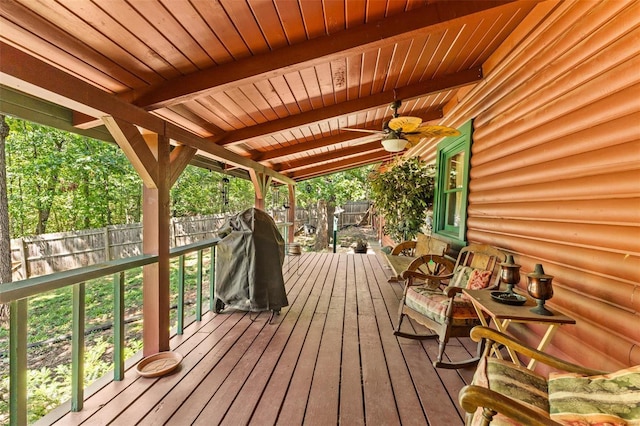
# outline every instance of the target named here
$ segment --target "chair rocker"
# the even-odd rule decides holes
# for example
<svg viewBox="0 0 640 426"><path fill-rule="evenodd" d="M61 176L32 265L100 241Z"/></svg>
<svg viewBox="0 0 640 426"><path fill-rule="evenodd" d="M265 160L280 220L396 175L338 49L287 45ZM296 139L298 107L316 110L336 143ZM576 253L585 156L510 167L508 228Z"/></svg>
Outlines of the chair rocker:
<svg viewBox="0 0 640 426"><path fill-rule="evenodd" d="M483 350L483 343L479 341L476 356L463 361L447 362L443 360L446 345L451 337L468 337L472 328L481 324L472 303L461 295L463 288L481 289L498 289L500 282L500 264L506 260L506 254L490 245L470 245L461 249L455 265L451 267L452 262L440 256L427 255L416 259L408 270L404 272L405 286L399 309L399 316L394 335L407 338L424 340L438 338L439 344L437 360L432 363L437 368L457 369L475 365L479 360ZM405 315L434 332L429 334L419 334L400 331Z"/></svg>

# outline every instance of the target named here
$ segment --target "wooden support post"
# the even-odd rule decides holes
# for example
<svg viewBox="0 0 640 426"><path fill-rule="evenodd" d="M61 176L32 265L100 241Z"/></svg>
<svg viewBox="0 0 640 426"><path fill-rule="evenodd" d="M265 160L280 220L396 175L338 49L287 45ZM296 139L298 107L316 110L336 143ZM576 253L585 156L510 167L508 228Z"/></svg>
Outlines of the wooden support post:
<svg viewBox="0 0 640 426"><path fill-rule="evenodd" d="M142 135L136 126L121 119L105 116L102 120L143 181L143 253L158 255L158 263L143 267L143 355L147 356L159 352L169 350L170 311L170 265L169 261L170 239L170 201L169 192L171 185L179 176L195 153L195 149L178 147L171 152L170 141L167 136L148 132Z"/></svg>
<svg viewBox="0 0 640 426"><path fill-rule="evenodd" d="M159 352L169 350L170 312L170 262L169 254L170 240L169 231L170 221L169 194L170 184L169 139L161 135L151 134L145 134L144 138L157 160L157 178L156 187L149 187L145 185L143 189L143 254L158 254L158 263L149 265L143 267L143 341L144 345L143 354L147 356Z"/></svg>
<svg viewBox="0 0 640 426"><path fill-rule="evenodd" d="M272 177L264 173L258 172L252 169L249 170L251 179L254 185L255 195L255 207L264 211L265 207L265 199Z"/></svg>

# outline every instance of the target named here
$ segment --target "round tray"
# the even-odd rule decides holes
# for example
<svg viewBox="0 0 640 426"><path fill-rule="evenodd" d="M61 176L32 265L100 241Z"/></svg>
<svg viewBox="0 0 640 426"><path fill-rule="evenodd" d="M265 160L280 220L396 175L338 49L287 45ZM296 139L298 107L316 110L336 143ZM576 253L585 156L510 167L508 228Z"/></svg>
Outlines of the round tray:
<svg viewBox="0 0 640 426"><path fill-rule="evenodd" d="M136 369L139 375L145 377L158 377L167 374L177 368L183 357L181 354L174 352L161 352L147 357L143 359L137 364Z"/></svg>
<svg viewBox="0 0 640 426"><path fill-rule="evenodd" d="M515 293L503 292L493 291L491 294L492 299L496 301L504 304L515 305L522 305L527 301L526 297L519 295Z"/></svg>

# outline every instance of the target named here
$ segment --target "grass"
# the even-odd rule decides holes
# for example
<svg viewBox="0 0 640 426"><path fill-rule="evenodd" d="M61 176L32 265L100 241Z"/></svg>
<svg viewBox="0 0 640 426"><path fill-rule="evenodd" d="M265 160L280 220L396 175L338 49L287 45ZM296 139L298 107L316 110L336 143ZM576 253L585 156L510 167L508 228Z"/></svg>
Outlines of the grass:
<svg viewBox="0 0 640 426"><path fill-rule="evenodd" d="M70 380L71 375L70 346L72 315L72 287L66 287L30 298L28 304L28 397L29 423L33 422L69 398L71 393ZM85 336L85 387L112 369L113 351L113 330L107 327L113 321L113 276L108 276L86 282L85 311L85 330L100 329ZM135 319L125 327L126 356L130 357L142 348L142 323L140 319L142 311L142 267L125 272L125 317ZM8 424L9 384L9 327L0 327L0 425ZM197 269L197 255L193 253L185 258L185 298L187 302L195 301ZM171 265L171 306L177 304L178 282L178 259L173 259ZM204 250L203 255L203 299L209 296L208 269L210 265L209 250ZM185 305L185 319L195 316L195 303ZM176 310L172 309L170 316L171 324L176 325Z"/></svg>

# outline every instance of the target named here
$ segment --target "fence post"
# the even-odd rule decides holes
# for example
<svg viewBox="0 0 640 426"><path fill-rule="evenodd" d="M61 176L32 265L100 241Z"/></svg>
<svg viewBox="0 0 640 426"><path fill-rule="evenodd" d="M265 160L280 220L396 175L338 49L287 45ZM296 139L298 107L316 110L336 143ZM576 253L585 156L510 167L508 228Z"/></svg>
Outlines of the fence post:
<svg viewBox="0 0 640 426"><path fill-rule="evenodd" d="M105 260L106 261L107 261L111 260L110 239L108 226L104 228L104 235L103 239L104 239Z"/></svg>
<svg viewBox="0 0 640 426"><path fill-rule="evenodd" d="M19 246L21 261L21 266L23 273L24 279L29 278L30 270L28 260L28 253L27 244L22 236L19 240Z"/></svg>

